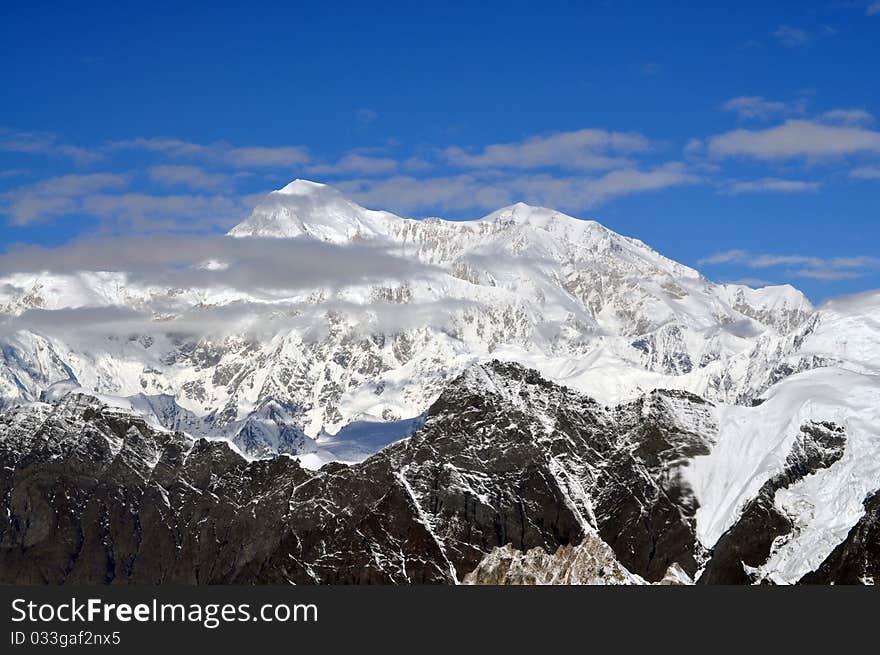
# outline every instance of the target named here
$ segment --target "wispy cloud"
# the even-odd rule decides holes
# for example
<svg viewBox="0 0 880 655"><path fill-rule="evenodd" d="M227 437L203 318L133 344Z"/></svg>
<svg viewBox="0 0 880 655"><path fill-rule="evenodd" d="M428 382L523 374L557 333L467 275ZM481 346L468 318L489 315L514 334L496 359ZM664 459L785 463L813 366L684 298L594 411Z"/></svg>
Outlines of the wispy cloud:
<svg viewBox="0 0 880 655"><path fill-rule="evenodd" d="M874 166L872 167L861 167L854 169L850 172L850 177L858 179L869 180L880 180L880 166Z"/></svg>
<svg viewBox="0 0 880 655"><path fill-rule="evenodd" d="M303 146L236 146L223 142L204 144L169 138L137 138L110 142L87 148L64 143L55 135L45 133L23 132L0 130L0 150L26 154L68 158L78 165L87 165L103 160L118 151L138 151L156 153L172 159L192 159L235 168L250 168L302 166L312 160L308 150Z"/></svg>
<svg viewBox="0 0 880 655"><path fill-rule="evenodd" d="M398 257L386 248L367 244L344 246L307 241L199 235L157 235L148 237L100 238L76 241L57 247L25 246L0 255L0 275L48 271L59 274L71 274L83 271L109 271L126 273L134 280L173 287L224 288L243 291L268 290L289 290L319 286L336 287L387 278L398 279L432 270L432 267ZM223 266L205 267L207 261L222 262Z"/></svg>
<svg viewBox="0 0 880 655"><path fill-rule="evenodd" d="M48 179L0 194L0 212L10 225L21 226L54 220L69 216L86 216L96 220L101 230L112 232L131 230L138 232L211 230L228 227L239 221L250 209L239 196L224 194L183 194L159 195L128 191L130 176L105 173L83 175L67 175Z"/></svg>
<svg viewBox="0 0 880 655"><path fill-rule="evenodd" d="M214 190L230 186L233 181L233 176L222 173L210 172L196 166L182 165L158 165L148 168L148 175L156 183L171 186L183 186L194 189L205 190Z"/></svg>
<svg viewBox="0 0 880 655"><path fill-rule="evenodd" d="M701 178L687 171L681 163L672 162L647 170L641 170L633 168L612 171L599 178L593 179L584 184L585 199L590 207L607 202L616 197L677 186L700 183Z"/></svg>
<svg viewBox="0 0 880 655"><path fill-rule="evenodd" d="M375 157L355 152L346 154L333 164L313 164L306 168L308 173L314 175L335 175L344 174L367 175L384 175L395 172L398 167L397 160L385 157Z"/></svg>
<svg viewBox="0 0 880 655"><path fill-rule="evenodd" d="M866 9L866 15L871 16L880 15L880 1L876 2L872 2Z"/></svg>
<svg viewBox="0 0 880 655"><path fill-rule="evenodd" d="M82 175L72 174L48 179L0 194L0 211L7 216L10 223L19 226L41 221L82 210L84 200L95 193L126 188L128 184L128 176L105 173Z"/></svg>
<svg viewBox="0 0 880 655"><path fill-rule="evenodd" d="M737 195L747 193L798 193L816 191L822 186L817 182L783 179L769 177L755 180L741 181L735 182L723 188L723 193L730 195Z"/></svg>
<svg viewBox="0 0 880 655"><path fill-rule="evenodd" d="M84 165L91 164L103 158L102 154L91 149L76 146L62 142L57 136L47 133L19 132L0 130L0 150L25 154L65 158L70 160L77 165Z"/></svg>
<svg viewBox="0 0 880 655"><path fill-rule="evenodd" d="M793 272L796 277L828 281L836 281L854 279L862 277L866 274L858 271L852 271L805 269Z"/></svg>
<svg viewBox="0 0 880 655"><path fill-rule="evenodd" d="M112 142L102 148L107 151L136 150L158 153L168 157L183 159L190 158L228 166L233 168L298 166L309 162L311 158L306 148L301 146L280 146L276 147L256 146L235 146L221 142L206 145L175 139L153 138L138 138Z"/></svg>
<svg viewBox="0 0 880 655"><path fill-rule="evenodd" d="M836 109L823 113L819 119L825 122L848 125L863 125L872 123L875 119L870 113L862 109Z"/></svg>
<svg viewBox="0 0 880 655"><path fill-rule="evenodd" d="M0 333L24 329L63 336L67 340L105 338L109 335L151 334L161 337L171 332L185 335L242 334L301 325L306 332L319 331L327 324L327 314L339 309L357 317L358 329L369 335L381 323L386 329L396 329L425 320L425 310L433 315L462 308L468 301L445 300L434 303L398 304L375 302L365 306L339 300L331 293L318 303L296 295L302 290L319 288L330 292L351 286L417 279L435 274L435 267L398 256L393 250L369 244L336 245L319 242L213 236L161 235L148 238L131 237L77 241L53 248L29 246L16 248L0 256L0 275L28 272L36 274L47 271L65 276L93 270L115 275L134 291L157 284L178 290L172 294L145 294L137 309L102 305L46 310L30 310L19 316L0 316ZM210 289L221 289L225 297L237 299L223 306L203 305L192 300ZM8 285L0 291L19 294L25 290ZM206 262L216 262L223 265L205 266Z"/></svg>
<svg viewBox="0 0 880 655"><path fill-rule="evenodd" d="M227 228L239 221L247 214L250 208L243 206L239 198L223 195L194 195L188 194L166 195L154 195L142 193L125 193L121 194L94 194L82 198L81 211L101 221L105 229L113 232L122 231L150 232L163 231L192 232Z"/></svg>
<svg viewBox="0 0 880 655"><path fill-rule="evenodd" d="M861 127L826 124L807 120L787 120L782 125L760 130L741 129L710 137L707 147L709 154L716 157L742 156L768 160L783 160L797 158L817 159L842 156L865 152L880 152L880 132Z"/></svg>
<svg viewBox="0 0 880 655"><path fill-rule="evenodd" d="M740 262L746 260L749 255L748 251L739 249L730 249L732 250L723 251L706 256L697 261L697 265L705 265L724 264L734 262Z"/></svg>
<svg viewBox="0 0 880 655"><path fill-rule="evenodd" d="M734 249L713 254L697 261L698 265L740 264L753 269L767 269L779 267L792 267L787 272L788 276L830 281L860 278L872 271L880 270L880 257L872 256L856 256L825 258L814 256L794 254L763 254L741 249Z"/></svg>
<svg viewBox="0 0 880 655"><path fill-rule="evenodd" d="M0 179L6 179L23 176L28 174L28 169L17 168L15 169L10 169L0 170Z"/></svg>
<svg viewBox="0 0 880 655"><path fill-rule="evenodd" d="M790 48L804 47L810 44L813 40L813 36L805 30L787 25L781 25L773 32L773 36L785 47Z"/></svg>
<svg viewBox="0 0 880 655"><path fill-rule="evenodd" d="M766 120L774 117L795 114L803 114L806 109L806 101L802 98L794 102L771 101L761 96L738 96L727 101L721 106L724 111L735 112L739 120L754 119Z"/></svg>
<svg viewBox="0 0 880 655"><path fill-rule="evenodd" d="M361 126L366 126L371 124L377 120L379 115L376 111L368 108L360 108L355 111L355 118L357 123Z"/></svg>
<svg viewBox="0 0 880 655"><path fill-rule="evenodd" d="M502 143L489 145L475 153L458 146L449 147L442 152L447 161L454 166L466 168L501 168L524 169L554 168L592 170L612 169L632 163L625 156L634 153L642 153L651 150L652 144L645 136L632 132L613 132L597 129L583 129L577 131L557 133L547 136L534 136L520 142Z"/></svg>
<svg viewBox="0 0 880 655"><path fill-rule="evenodd" d="M642 169L631 167L612 171L596 177L538 174L524 175L499 172L418 178L410 176L396 176L379 180L359 179L342 182L339 187L367 206L390 208L401 213L433 211L490 210L519 201L571 211L593 208L623 196L701 182L702 178L690 172L679 162L670 162L652 168Z"/></svg>

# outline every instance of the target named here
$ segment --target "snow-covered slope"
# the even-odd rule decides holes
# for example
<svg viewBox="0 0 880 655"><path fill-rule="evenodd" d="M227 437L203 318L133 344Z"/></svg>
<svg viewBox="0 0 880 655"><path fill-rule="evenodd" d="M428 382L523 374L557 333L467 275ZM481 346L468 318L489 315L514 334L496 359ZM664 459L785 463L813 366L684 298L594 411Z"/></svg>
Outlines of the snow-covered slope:
<svg viewBox="0 0 880 655"><path fill-rule="evenodd" d="M658 387L681 388L718 400L745 402L772 383L779 356L800 357L796 340L814 311L804 296L789 286L760 289L712 283L692 269L665 258L641 242L616 234L593 221L579 220L549 209L516 204L474 221L414 220L360 207L329 186L298 180L271 194L229 235L238 239L273 238L303 242L318 241L339 248L376 247L398 260L412 262L418 275L342 284L319 283L310 288L265 296L251 288L211 285L209 274L201 286L165 287L116 271L16 275L0 282L0 303L8 328L0 331L4 364L0 377L0 394L6 402L36 399L48 385L69 377L93 392L119 396L168 395L219 430L243 421L268 403L281 403L294 426L310 436L336 432L352 421L399 421L419 416L451 378L471 363L497 357L519 361L607 403L618 402ZM65 334L15 322L40 310L133 310L150 318L148 326L108 323L107 334ZM176 330L175 321L194 321L222 310L239 311L234 320L201 333ZM222 271L229 262L213 261L204 269ZM825 361L818 354L801 368Z"/></svg>
<svg viewBox="0 0 880 655"><path fill-rule="evenodd" d="M846 442L839 459L771 492L770 499L777 510L792 524L789 532L782 534L774 541L768 559L755 569L753 575L768 578L778 583L793 583L819 566L864 514L864 500L880 488L880 376L857 373L839 368L823 368L797 374L780 381L765 394L764 402L755 407L723 406L716 408L719 429L717 441L708 455L696 457L684 473L700 503L696 513L697 535L704 548L711 549L742 515L744 508L772 477L785 473L787 461L805 424L834 425Z"/></svg>

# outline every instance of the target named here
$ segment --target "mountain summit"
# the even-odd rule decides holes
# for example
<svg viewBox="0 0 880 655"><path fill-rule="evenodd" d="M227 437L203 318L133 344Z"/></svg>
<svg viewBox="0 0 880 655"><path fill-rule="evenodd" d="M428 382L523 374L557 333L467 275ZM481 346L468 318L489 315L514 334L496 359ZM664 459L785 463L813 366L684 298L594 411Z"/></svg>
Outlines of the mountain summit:
<svg viewBox="0 0 880 655"><path fill-rule="evenodd" d="M306 236L335 243L344 242L359 234L373 236L383 233L389 221L402 220L390 213L367 210L346 197L341 192L330 186L306 180L297 179L279 190L269 193L266 198L257 205L248 219L235 227L229 232L229 236L244 237L292 238Z"/></svg>

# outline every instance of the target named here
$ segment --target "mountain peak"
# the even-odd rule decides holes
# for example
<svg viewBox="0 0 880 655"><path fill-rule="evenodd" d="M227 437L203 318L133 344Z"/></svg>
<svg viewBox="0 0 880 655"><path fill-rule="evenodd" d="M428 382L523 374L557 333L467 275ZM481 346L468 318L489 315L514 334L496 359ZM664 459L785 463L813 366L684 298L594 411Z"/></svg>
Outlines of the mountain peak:
<svg viewBox="0 0 880 655"><path fill-rule="evenodd" d="M554 209L541 206L530 205L522 201L517 203L501 208L484 217L479 221L511 225L526 226L551 231L572 228L580 232L598 231L609 232L606 228L596 221L576 218Z"/></svg>
<svg viewBox="0 0 880 655"><path fill-rule="evenodd" d="M238 237L289 238L305 236L336 243L346 242L356 235L370 236L382 231L382 225L392 214L368 210L354 202L337 189L328 185L301 179L297 179L282 188L268 194L254 209L249 218L232 229L228 235Z"/></svg>
<svg viewBox="0 0 880 655"><path fill-rule="evenodd" d="M298 178L294 180L282 188L274 192L282 194L291 195L307 196L323 194L342 195L337 189L326 184Z"/></svg>

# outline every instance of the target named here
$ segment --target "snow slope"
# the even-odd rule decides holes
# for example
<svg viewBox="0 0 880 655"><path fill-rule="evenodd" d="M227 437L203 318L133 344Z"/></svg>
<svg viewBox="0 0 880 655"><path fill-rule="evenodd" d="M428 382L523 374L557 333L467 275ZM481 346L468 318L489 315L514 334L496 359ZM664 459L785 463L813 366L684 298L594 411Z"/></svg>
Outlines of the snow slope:
<svg viewBox="0 0 880 655"><path fill-rule="evenodd" d="M292 407L291 421L308 435L337 431L363 414L394 422L420 415L450 379L471 363L501 356L522 362L611 404L659 386L686 389L714 399L741 402L767 388L777 353L814 312L804 296L790 287L752 288L714 284L692 269L665 258L641 242L616 234L593 221L579 220L553 210L516 204L474 221L414 220L360 207L329 186L298 180L271 194L230 235L238 239L271 237L354 248L367 243L420 267L418 276L342 285L324 285L267 296L250 288L210 285L174 289L133 279L125 271L13 276L0 281L0 305L9 328L0 331L5 362L0 391L6 401L34 399L49 384L69 377L94 392L123 396L172 395L181 406L221 427L243 420L271 400ZM147 326L112 325L106 335L50 333L37 328L15 330L15 319L34 311L68 309L138 311L151 318ZM240 313L206 333L177 334L162 328L178 320L194 320L223 311ZM229 262L212 261L205 272L222 271Z"/></svg>

